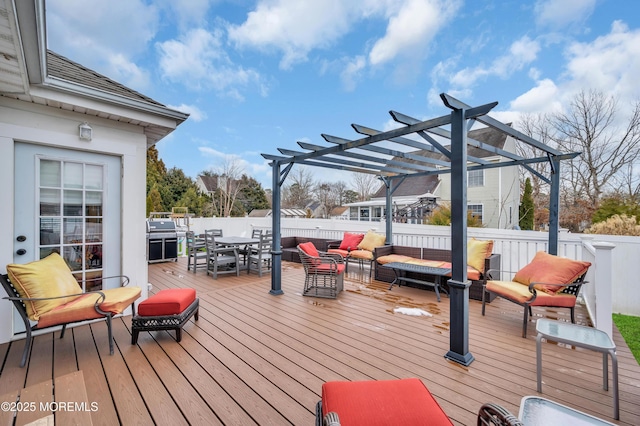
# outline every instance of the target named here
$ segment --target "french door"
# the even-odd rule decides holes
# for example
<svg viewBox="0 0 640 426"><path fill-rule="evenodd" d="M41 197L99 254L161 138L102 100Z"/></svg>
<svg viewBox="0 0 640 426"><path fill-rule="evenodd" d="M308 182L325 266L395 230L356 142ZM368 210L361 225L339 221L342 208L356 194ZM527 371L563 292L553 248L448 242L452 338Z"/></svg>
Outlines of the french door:
<svg viewBox="0 0 640 426"><path fill-rule="evenodd" d="M101 277L120 274L121 265L120 250L121 244L120 175L121 162L119 157L22 143L17 143L15 151L15 168L16 172L15 189L14 262L23 263L43 258L55 251L62 256L78 280L98 279L82 287L88 291L102 289Z"/></svg>

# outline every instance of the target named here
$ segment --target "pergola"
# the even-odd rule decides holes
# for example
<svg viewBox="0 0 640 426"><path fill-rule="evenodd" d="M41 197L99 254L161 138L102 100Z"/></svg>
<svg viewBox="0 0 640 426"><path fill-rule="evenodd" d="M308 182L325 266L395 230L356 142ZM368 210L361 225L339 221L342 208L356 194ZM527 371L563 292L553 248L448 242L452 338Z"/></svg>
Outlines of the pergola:
<svg viewBox="0 0 640 426"><path fill-rule="evenodd" d="M557 254L559 223L560 161L575 158L580 153L562 153L534 139L487 115L498 102L472 107L444 93L440 95L445 106L451 109L451 113L425 121L419 120L398 112L390 111L392 118L403 126L384 132L353 123L352 128L363 137L351 140L325 134L321 135L332 146L324 146L301 142L297 142L305 152L279 148L281 155L261 154L272 165L273 216L272 285L270 294L281 295L281 250L280 219L281 187L294 164L298 164L377 175L386 186L386 243L392 243L392 198L394 190L409 176L451 173L451 216L452 276L448 283L450 290L450 350L445 354L445 358L467 366L475 359L468 349L468 297L470 282L467 277L467 171L500 167L521 166L550 185L550 223L548 249L550 254ZM470 138L467 133L476 121L506 134L543 152L543 156L526 158ZM490 162L467 154L468 147L475 147L503 157L504 161ZM529 165L547 161L550 165L550 176L545 176ZM439 155L425 155L425 153L443 154ZM449 140L444 145L441 140Z"/></svg>

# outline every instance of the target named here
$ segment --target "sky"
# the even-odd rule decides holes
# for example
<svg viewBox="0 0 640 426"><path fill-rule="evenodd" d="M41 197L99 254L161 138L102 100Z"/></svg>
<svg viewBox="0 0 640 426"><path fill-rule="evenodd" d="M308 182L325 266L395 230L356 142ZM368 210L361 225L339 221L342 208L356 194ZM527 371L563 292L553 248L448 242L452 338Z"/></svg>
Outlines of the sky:
<svg viewBox="0 0 640 426"><path fill-rule="evenodd" d="M320 135L324 133L349 139L360 139L350 126L355 123L385 131L397 127L388 113L391 109L424 120L449 113L438 95L444 92L472 106L499 102L490 115L506 123L516 122L521 114L565 111L578 91L598 90L617 98L620 110L629 109L640 97L640 0L191 0L46 0L47 48L148 96L170 108L189 113L191 117L155 146L167 168L177 167L194 180L203 170L218 171L232 162L267 188L271 188L271 168L260 153L279 155L277 148L300 150L297 140L329 146ZM317 182L349 181L351 173L309 168Z"/></svg>

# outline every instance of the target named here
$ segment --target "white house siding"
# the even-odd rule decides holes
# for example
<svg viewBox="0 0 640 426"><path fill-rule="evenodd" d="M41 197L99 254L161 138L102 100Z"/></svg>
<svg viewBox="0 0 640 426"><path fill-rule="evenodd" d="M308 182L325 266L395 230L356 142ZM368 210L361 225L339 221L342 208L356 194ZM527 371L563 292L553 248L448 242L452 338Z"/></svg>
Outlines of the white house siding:
<svg viewBox="0 0 640 426"><path fill-rule="evenodd" d="M145 211L145 203L140 201L146 198L146 160L147 138L139 127L68 111L0 97L0 199L0 212L2 235L0 239L0 271L6 274L6 264L14 262L13 246L14 212L14 201L16 197L33 196L33 194L14 194L14 177L20 179L20 170L14 170L14 141L120 156L122 161L122 198L121 202L122 226L123 243L121 249L122 273L130 277L131 284L142 288L143 298L147 296L147 279ZM13 327L12 305L7 300L0 300L0 343L11 340ZM89 142L78 140L78 125L87 120L93 129L93 139Z"/></svg>

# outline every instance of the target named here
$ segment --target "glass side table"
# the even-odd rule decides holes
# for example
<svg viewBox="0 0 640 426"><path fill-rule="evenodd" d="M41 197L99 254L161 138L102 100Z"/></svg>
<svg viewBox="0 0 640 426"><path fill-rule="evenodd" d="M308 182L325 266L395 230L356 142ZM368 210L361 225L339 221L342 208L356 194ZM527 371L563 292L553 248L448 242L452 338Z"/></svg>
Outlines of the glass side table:
<svg viewBox="0 0 640 426"><path fill-rule="evenodd" d="M594 328L575 324L557 321L553 321L541 318L537 320L536 327L537 334L536 343L537 369L537 391L542 394L542 379L541 375L542 365L542 356L541 345L542 337L554 341L588 349L602 353L603 361L603 389L608 391L608 361L607 357L610 356L612 361L613 403L614 419L619 420L618 366L615 343L611 339L605 332Z"/></svg>
<svg viewBox="0 0 640 426"><path fill-rule="evenodd" d="M606 421L566 406L544 398L535 396L526 396L522 398L518 417L526 426L552 426L556 425L567 426L596 425L612 425L614 424Z"/></svg>

